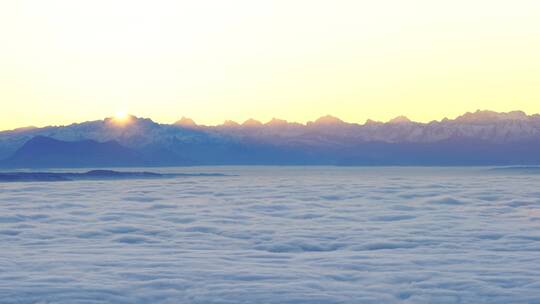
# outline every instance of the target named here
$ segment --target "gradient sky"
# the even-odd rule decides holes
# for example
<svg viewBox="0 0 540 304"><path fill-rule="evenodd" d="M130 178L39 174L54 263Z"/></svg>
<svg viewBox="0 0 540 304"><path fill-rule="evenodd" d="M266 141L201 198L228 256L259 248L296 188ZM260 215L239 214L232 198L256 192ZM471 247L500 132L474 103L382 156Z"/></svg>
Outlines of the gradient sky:
<svg viewBox="0 0 540 304"><path fill-rule="evenodd" d="M454 116L478 109L505 111L520 109L530 113L540 112L540 1L455 0L451 1L413 0L342 1L338 0L231 1L35 0L0 1L0 130L30 125L40 126L99 119L124 111L161 122L173 122L186 115L200 123L215 124L227 119L242 121L250 117L265 121L275 117L304 122L330 113L350 122L362 122L368 118L383 120L402 114L420 122Z"/></svg>

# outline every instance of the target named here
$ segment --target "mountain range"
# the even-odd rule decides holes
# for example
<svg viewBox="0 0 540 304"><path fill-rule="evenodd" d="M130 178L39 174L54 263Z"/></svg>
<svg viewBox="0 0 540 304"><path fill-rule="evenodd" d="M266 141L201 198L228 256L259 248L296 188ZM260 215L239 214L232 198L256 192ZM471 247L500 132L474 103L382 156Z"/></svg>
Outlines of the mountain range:
<svg viewBox="0 0 540 304"><path fill-rule="evenodd" d="M303 124L274 119L264 123L251 119L241 123L229 121L217 126L198 125L191 119L183 117L174 124L160 124L146 118L130 117L124 121L111 118L62 126L51 126L40 128L30 127L0 132L0 166L16 168L49 167L149 166L190 165L536 165L540 164L540 114L530 115L520 111L501 113L490 111L477 111L454 118L426 123L413 122L402 115L385 123L369 120L363 124L349 123L332 116L324 116L314 121Z"/></svg>

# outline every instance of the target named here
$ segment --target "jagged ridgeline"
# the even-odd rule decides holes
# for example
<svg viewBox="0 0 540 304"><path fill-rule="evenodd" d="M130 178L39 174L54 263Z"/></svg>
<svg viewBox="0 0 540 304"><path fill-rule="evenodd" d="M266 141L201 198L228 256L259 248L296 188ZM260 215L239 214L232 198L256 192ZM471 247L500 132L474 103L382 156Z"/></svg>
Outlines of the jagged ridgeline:
<svg viewBox="0 0 540 304"><path fill-rule="evenodd" d="M265 123L250 119L242 124L230 121L218 126L203 126L186 117L173 124L160 124L148 119L133 117L123 124L118 124L112 118L63 126L53 126L41 128L25 128L0 132L0 166L13 168L52 167L141 166L230 165L465 165L540 165L540 115L528 115L519 111L504 113L478 111L450 119L419 124L401 116L385 123L368 120L365 124L348 123L329 115L307 124L291 123L277 118Z"/></svg>

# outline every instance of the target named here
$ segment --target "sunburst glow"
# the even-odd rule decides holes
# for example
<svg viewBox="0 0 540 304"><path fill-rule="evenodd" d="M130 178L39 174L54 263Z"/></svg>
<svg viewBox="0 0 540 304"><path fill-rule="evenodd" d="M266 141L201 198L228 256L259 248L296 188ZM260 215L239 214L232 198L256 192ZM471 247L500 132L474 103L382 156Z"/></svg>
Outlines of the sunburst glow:
<svg viewBox="0 0 540 304"><path fill-rule="evenodd" d="M120 121L124 121L128 119L128 113L125 111L118 111L117 113L116 111L114 118L115 116L115 120Z"/></svg>
<svg viewBox="0 0 540 304"><path fill-rule="evenodd" d="M126 110L121 110L116 112L113 118L114 123L117 125L123 126L129 123L131 117Z"/></svg>

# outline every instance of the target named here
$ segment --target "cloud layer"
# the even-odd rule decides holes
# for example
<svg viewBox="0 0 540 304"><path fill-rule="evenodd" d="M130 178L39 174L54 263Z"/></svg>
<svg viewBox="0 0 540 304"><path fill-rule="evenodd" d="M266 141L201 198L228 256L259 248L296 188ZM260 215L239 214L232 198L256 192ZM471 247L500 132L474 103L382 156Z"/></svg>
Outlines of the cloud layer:
<svg viewBox="0 0 540 304"><path fill-rule="evenodd" d="M217 170L239 176L225 177L181 177L176 179L3 184L0 193L0 297L7 303L357 303L534 303L540 296L540 192L537 188L540 176L480 169L390 168L231 168Z"/></svg>

